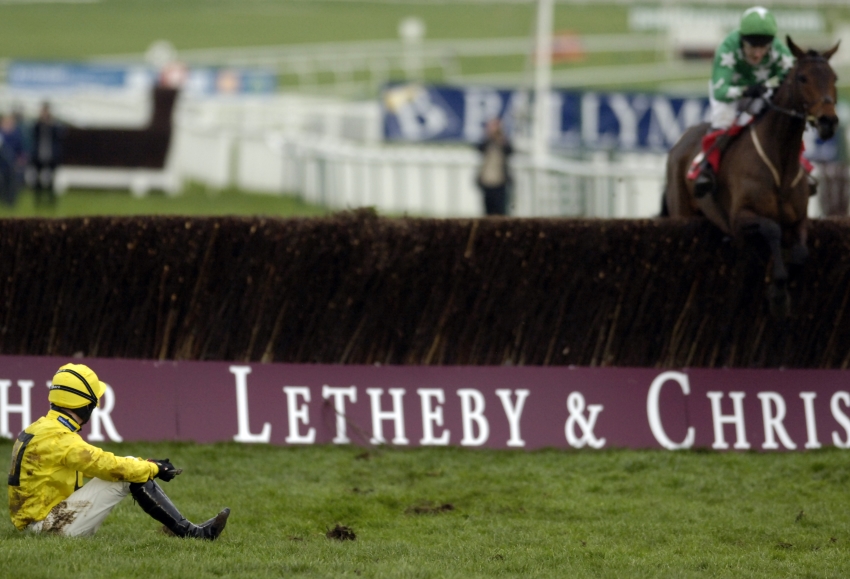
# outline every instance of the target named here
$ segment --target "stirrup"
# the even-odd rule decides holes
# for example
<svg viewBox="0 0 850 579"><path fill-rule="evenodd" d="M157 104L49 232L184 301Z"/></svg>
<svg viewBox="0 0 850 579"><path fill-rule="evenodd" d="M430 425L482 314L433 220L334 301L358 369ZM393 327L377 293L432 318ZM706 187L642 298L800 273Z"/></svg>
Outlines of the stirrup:
<svg viewBox="0 0 850 579"><path fill-rule="evenodd" d="M816 196L818 191L819 180L810 173L807 173L807 181L809 185L809 196L812 197Z"/></svg>

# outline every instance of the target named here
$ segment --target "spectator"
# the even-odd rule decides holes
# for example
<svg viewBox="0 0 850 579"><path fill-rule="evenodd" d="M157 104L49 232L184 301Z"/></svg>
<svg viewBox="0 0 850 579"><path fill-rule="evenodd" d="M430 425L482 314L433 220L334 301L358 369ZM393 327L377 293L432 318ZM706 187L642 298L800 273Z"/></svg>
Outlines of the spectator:
<svg viewBox="0 0 850 579"><path fill-rule="evenodd" d="M23 179L23 173L26 166L26 154L22 132L13 114L5 114L0 121L0 140L2 140L2 148L0 154L3 158L0 162L0 178L0 191L4 203L10 206L14 206L16 202L18 193Z"/></svg>
<svg viewBox="0 0 850 579"><path fill-rule="evenodd" d="M486 124L486 134L484 140L476 146L482 154L482 162L477 177L477 184L481 190L484 199L485 211L486 215L506 215L508 203L508 188L511 183L511 178L508 165L508 158L513 152L513 148L501 129L501 121L497 118L493 118Z"/></svg>
<svg viewBox="0 0 850 579"><path fill-rule="evenodd" d="M51 204L55 203L55 194L53 184L56 169L60 161L61 143L61 128L52 116L49 103L43 103L38 119L33 128L30 160L33 168L33 185L35 205L40 204L44 195Z"/></svg>

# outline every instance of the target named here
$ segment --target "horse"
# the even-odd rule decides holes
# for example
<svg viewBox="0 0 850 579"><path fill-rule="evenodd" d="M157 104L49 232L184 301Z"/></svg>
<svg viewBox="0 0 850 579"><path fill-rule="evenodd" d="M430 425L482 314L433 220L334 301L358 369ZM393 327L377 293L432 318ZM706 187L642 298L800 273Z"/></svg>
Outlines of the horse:
<svg viewBox="0 0 850 579"><path fill-rule="evenodd" d="M677 217L705 216L726 234L737 239L762 239L770 250L768 295L771 312L778 317L788 317L791 299L788 290L789 266L801 266L808 256L806 240L808 222L807 213L810 185L799 159L803 134L807 124L813 125L823 140L833 137L838 123L836 112L836 75L828 62L840 44L824 52L801 50L788 35L786 42L796 61L763 110L726 148L717 176L715 193L698 199L694 195L694 182L685 178L691 163L701 149L701 140L708 128L708 122L690 127L668 153L662 214ZM787 253L787 265L782 253Z"/></svg>

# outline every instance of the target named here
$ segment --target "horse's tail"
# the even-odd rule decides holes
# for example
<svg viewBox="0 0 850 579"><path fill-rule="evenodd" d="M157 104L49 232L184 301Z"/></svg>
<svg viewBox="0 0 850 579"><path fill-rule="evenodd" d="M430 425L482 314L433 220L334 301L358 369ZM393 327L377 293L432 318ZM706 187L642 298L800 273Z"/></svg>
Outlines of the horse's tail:
<svg viewBox="0 0 850 579"><path fill-rule="evenodd" d="M664 187L662 189L660 217L669 217L670 215L668 206L667 195L667 191L668 185L665 181Z"/></svg>

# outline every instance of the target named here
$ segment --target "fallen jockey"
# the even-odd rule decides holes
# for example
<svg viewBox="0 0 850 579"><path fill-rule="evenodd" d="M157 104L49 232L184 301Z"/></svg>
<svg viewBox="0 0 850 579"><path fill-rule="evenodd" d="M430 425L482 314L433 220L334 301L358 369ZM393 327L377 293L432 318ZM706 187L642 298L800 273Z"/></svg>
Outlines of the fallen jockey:
<svg viewBox="0 0 850 579"><path fill-rule="evenodd" d="M74 537L94 535L114 507L129 493L142 509L174 536L212 540L218 539L225 526L231 510L225 508L216 516L201 524L193 524L182 515L154 479L169 482L181 473L168 459L146 459L118 456L86 443L78 433L89 420L107 387L88 366L78 364L65 364L53 377L48 397L51 409L46 415L23 429L13 447L8 483L10 517L17 530ZM83 484L84 476L92 479Z"/></svg>

